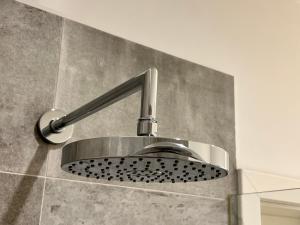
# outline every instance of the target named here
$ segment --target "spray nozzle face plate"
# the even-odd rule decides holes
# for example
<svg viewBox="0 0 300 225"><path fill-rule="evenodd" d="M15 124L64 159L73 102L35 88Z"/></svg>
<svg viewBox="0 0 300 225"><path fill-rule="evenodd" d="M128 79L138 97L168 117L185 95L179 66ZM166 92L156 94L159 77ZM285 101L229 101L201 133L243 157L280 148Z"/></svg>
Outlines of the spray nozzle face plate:
<svg viewBox="0 0 300 225"><path fill-rule="evenodd" d="M137 182L158 182L163 183L168 182L172 183L179 182L191 182L211 180L221 178L227 176L228 172L228 154L223 150L216 147L200 143L191 142L175 139L170 139L154 137L109 137L105 138L99 138L79 141L66 145L63 150L62 165L62 169L75 175L100 179ZM166 141L170 142L175 143L185 146L185 152L182 152L178 149L168 152L165 145ZM162 151L156 149L149 152L146 146L159 146L162 142ZM191 151L191 155L199 157L198 159L189 157L187 152L186 147L193 147ZM146 149L150 154L140 155L133 155L136 153L146 152L139 149Z"/></svg>
<svg viewBox="0 0 300 225"><path fill-rule="evenodd" d="M122 181L143 182L149 183L154 182L164 183L165 182L190 182L210 180L223 177L227 175L227 171L223 169L196 161L189 161L178 159L146 157L110 157L112 158L90 159L73 162L63 165L63 170L81 176L102 179Z"/></svg>

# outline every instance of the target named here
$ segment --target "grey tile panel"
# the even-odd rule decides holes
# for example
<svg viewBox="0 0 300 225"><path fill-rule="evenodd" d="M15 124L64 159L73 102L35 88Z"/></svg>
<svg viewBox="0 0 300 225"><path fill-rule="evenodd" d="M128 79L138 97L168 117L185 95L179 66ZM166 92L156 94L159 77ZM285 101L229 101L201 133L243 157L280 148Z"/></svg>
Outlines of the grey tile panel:
<svg viewBox="0 0 300 225"><path fill-rule="evenodd" d="M59 225L100 224L117 225L121 224L210 225L229 224L227 194L236 192L234 121L234 84L231 76L166 54L134 43L24 5L12 0L0 0L0 153L0 171L40 175L45 175L47 155L48 159L47 179L43 205L41 213L44 177L18 175L0 172L0 225L37 225L42 212L42 225ZM83 178L65 173L60 169L61 146L49 146L41 142L36 136L35 125L40 115L51 108L55 101L55 106L68 112L104 93L117 85L148 68L155 65L159 70L158 105L159 135L166 137L180 137L186 139L214 144L228 150L231 156L231 175L226 178L207 182L180 184L153 184L109 182ZM101 136L136 136L136 126L139 113L140 94L136 93L128 98L76 124L74 135L71 141ZM65 178L71 180L53 179L51 177ZM79 182L74 180L90 181Z"/></svg>
<svg viewBox="0 0 300 225"><path fill-rule="evenodd" d="M0 213L0 225L39 225L40 212L42 199L43 187L44 182L44 178L42 178L27 176L0 173Z"/></svg>
<svg viewBox="0 0 300 225"><path fill-rule="evenodd" d="M38 118L46 111L53 106L59 61L61 35L62 19L58 17L42 11L24 5L11 0L1 0L0 3L0 109L0 150L1 154L0 163L0 171L6 171L33 174L45 174L44 166L47 152L47 146L36 140L34 128Z"/></svg>
<svg viewBox="0 0 300 225"><path fill-rule="evenodd" d="M97 224L106 225L129 225L136 224L151 225L155 224L174 225L223 225L228 223L227 206L226 201L213 199L202 198L184 195L176 195L167 193L151 191L151 192L133 189L108 186L96 184L82 183L71 181L47 179L46 184L44 202L42 212L42 218L41 225L79 225L83 224L88 225L93 225Z"/></svg>
<svg viewBox="0 0 300 225"><path fill-rule="evenodd" d="M159 72L158 93L158 101L157 106L159 126L159 135L165 137L178 137L213 144L224 148L229 151L231 158L231 175L224 179L202 183L178 184L165 184L117 183L124 185L193 194L226 198L228 194L236 192L235 156L234 105L234 88L233 77L222 73L163 53L105 33L65 19L62 43L62 51L56 102L56 107L68 112L93 99L151 66L156 66ZM136 125L139 114L140 93L137 93L76 124L72 142L79 139L106 136L136 136ZM60 146L57 150L51 151L49 157L48 176L72 179L83 179L66 173L60 169Z"/></svg>

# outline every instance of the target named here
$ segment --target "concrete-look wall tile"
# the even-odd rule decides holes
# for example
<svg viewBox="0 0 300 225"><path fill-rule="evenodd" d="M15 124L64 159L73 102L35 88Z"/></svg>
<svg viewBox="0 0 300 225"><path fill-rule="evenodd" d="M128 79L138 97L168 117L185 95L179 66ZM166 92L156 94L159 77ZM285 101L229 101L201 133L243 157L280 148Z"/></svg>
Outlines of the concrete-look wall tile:
<svg viewBox="0 0 300 225"><path fill-rule="evenodd" d="M60 67L56 103L56 107L68 112L95 98L151 66L157 67L159 74L158 89L157 116L159 123L159 135L165 137L176 137L213 144L224 148L229 151L231 160L231 175L222 179L207 182L166 184L116 183L120 185L140 187L215 197L226 198L228 194L236 192L235 154L234 105L234 86L233 77L222 73L160 52L71 21L65 19L63 32L61 62ZM72 141L80 139L104 136L136 136L136 125L139 114L140 93L137 93L76 124ZM61 151L58 147L56 151L50 151L47 175L51 177L60 177L70 179L83 180L87 179L65 173L60 169ZM100 182L106 183L106 181L100 180Z"/></svg>
<svg viewBox="0 0 300 225"><path fill-rule="evenodd" d="M1 153L0 164L0 170L5 171L18 172L32 174L45 174L44 168L47 151L47 146L38 142L35 137L34 127L41 114L53 107L56 83L58 72L60 48L62 20L61 18L39 10L24 5L12 0L1 0L0 3L0 109L0 149Z"/></svg>
<svg viewBox="0 0 300 225"><path fill-rule="evenodd" d="M226 201L202 198L184 195L177 195L160 192L153 192L95 184L52 179L47 179L46 184L41 225L83 225L93 225L97 224L106 225L129 225L136 224L151 225L155 224L174 225L221 225L228 224L227 204Z"/></svg>
<svg viewBox="0 0 300 225"><path fill-rule="evenodd" d="M240 201L239 199L241 195L231 195L228 199L228 205L229 221L229 225L243 225L243 218L241 218L239 210Z"/></svg>
<svg viewBox="0 0 300 225"><path fill-rule="evenodd" d="M0 225L39 225L40 212L42 199L43 190L44 178L40 178L28 176L8 174L0 173L0 213Z"/></svg>

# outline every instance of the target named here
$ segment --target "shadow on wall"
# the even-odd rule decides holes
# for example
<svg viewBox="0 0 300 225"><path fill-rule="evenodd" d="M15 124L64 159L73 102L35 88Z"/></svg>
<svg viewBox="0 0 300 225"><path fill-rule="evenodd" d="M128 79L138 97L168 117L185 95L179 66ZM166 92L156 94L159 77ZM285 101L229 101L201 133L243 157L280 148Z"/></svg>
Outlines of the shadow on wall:
<svg viewBox="0 0 300 225"><path fill-rule="evenodd" d="M38 178L37 176L28 176L24 175L18 185L15 192L12 197L10 202L8 204L7 210L2 217L0 221L0 224L7 224L12 225L17 224L17 220L20 215L23 211L23 208L26 202L26 201L30 194L34 185ZM43 166L45 161L46 161L48 149L40 138L37 132L37 128L35 125L34 135L39 145L25 173L25 174L29 174L35 170L38 175ZM36 161L42 162L37 164ZM36 165L40 166L37 169ZM46 153L41 151L47 151Z"/></svg>
<svg viewBox="0 0 300 225"><path fill-rule="evenodd" d="M229 224L230 225L244 225L244 223L243 219L240 215L239 208L239 199L240 195L238 194L232 194L234 195L229 195L227 199L228 206Z"/></svg>

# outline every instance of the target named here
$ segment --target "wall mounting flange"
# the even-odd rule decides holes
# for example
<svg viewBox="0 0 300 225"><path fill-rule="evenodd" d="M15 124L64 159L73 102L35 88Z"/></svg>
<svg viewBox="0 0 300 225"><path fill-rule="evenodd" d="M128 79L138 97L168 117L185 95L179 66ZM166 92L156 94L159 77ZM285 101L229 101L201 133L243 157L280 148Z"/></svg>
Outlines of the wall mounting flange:
<svg viewBox="0 0 300 225"><path fill-rule="evenodd" d="M49 143L55 144L59 144L64 143L69 140L72 136L73 132L73 127L75 126L71 125L67 126L59 130L55 130L51 128L51 123L65 116L66 114L64 111L56 109L51 109L51 110L47 112L42 115L38 122L38 127L41 135L44 140Z"/></svg>

